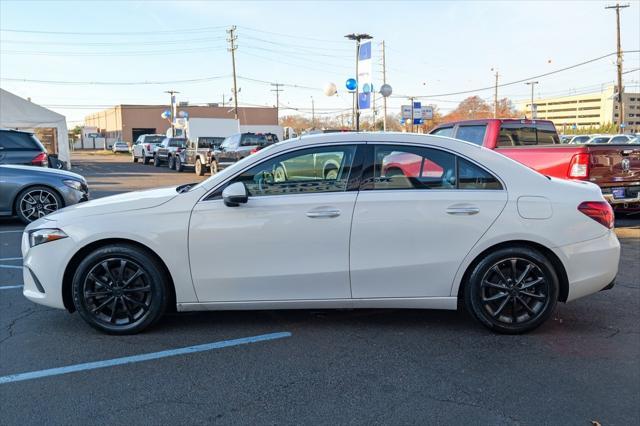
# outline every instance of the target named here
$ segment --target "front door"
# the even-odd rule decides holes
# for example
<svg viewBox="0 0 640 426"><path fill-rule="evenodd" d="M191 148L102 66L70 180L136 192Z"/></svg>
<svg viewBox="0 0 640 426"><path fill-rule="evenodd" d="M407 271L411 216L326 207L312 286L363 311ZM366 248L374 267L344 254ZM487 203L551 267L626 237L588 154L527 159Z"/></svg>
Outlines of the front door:
<svg viewBox="0 0 640 426"><path fill-rule="evenodd" d="M479 166L450 152L430 148L372 144L372 161L375 166L367 169L354 212L350 252L352 293L354 298L375 298L450 297L453 280L461 262L474 245L492 224L506 204L507 194L498 179Z"/></svg>
<svg viewBox="0 0 640 426"><path fill-rule="evenodd" d="M356 154L356 145L337 145L300 149L268 159L231 179L229 183L244 181L249 193L248 202L237 207L226 207L220 196L222 190L217 190L195 206L190 220L189 247L192 276L199 302L212 302L341 299L350 298L349 265L349 237L353 210L358 192L348 190L354 179L352 171ZM324 164L318 164L319 153L338 164L338 171L326 176L322 173Z"/></svg>

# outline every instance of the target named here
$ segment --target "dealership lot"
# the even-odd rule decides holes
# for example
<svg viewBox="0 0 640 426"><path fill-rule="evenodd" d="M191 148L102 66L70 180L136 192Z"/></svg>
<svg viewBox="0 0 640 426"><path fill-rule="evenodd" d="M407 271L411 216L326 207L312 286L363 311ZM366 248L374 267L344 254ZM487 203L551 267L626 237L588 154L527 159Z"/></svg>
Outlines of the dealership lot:
<svg viewBox="0 0 640 426"><path fill-rule="evenodd" d="M635 403L640 396L640 219L625 218L617 222L622 245L621 265L616 288L558 307L553 319L536 331L524 336L493 335L459 312L403 310L219 312L169 315L150 331L136 336L114 337L97 333L75 315L33 304L21 296L20 241L22 226L15 220L0 220L0 363L0 424L29 423L85 423L88 417L95 424L117 423L126 416L130 423L328 423L328 419L341 419L343 423L396 423L573 424L635 424L640 422L640 410ZM190 172L181 173L132 163L127 155L81 155L74 155L74 170L87 177L93 198L150 187L196 182L203 179ZM1 383L9 375L38 371L46 377ZM69 374L46 370L95 362ZM142 362L127 357L175 350ZM181 348L212 344L194 353ZM266 341L260 336L281 333Z"/></svg>

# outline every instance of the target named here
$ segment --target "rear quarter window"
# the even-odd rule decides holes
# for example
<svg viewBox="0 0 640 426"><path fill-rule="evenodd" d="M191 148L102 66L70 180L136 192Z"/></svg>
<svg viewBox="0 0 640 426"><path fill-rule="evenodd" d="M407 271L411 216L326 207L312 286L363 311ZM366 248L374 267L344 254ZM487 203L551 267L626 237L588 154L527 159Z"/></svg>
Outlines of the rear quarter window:
<svg viewBox="0 0 640 426"><path fill-rule="evenodd" d="M452 137L453 133L453 127L444 127L434 130L431 134L439 136L450 137Z"/></svg>
<svg viewBox="0 0 640 426"><path fill-rule="evenodd" d="M0 145L3 149L12 150L31 150L44 151L43 147L39 146L39 144L35 138L31 135L27 133L13 132L8 131L0 132Z"/></svg>

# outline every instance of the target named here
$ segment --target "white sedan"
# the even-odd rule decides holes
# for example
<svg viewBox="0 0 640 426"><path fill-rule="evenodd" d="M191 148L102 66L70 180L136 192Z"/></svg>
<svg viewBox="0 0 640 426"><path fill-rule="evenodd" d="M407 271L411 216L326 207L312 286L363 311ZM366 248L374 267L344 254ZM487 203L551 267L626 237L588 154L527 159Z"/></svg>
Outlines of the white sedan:
<svg viewBox="0 0 640 426"><path fill-rule="evenodd" d="M453 309L464 305L480 323L499 333L519 333L533 330L550 317L558 301L568 302L611 286L617 273L620 247L613 229L613 212L595 184L551 179L499 154L466 142L436 136L384 133L343 133L311 136L279 143L259 151L197 185L172 187L106 197L64 209L30 224L23 234L24 295L34 302L78 313L93 327L111 334L137 333L158 321L165 311L228 310L320 308L416 308Z"/></svg>

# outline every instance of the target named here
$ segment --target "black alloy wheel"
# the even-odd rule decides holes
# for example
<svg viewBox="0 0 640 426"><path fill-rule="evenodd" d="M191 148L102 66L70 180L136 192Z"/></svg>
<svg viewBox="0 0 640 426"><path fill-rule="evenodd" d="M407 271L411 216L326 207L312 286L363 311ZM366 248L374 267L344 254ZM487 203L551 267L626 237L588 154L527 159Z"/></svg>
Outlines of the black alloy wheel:
<svg viewBox="0 0 640 426"><path fill-rule="evenodd" d="M546 257L536 250L525 248L510 248L500 250L488 256L477 265L465 290L465 300L468 310L483 324L491 329L502 333L517 334L532 330L542 324L552 313L558 299L559 282L553 266Z"/></svg>
<svg viewBox="0 0 640 426"><path fill-rule="evenodd" d="M164 313L167 303L167 283L161 268L148 253L134 246L122 245L114 245L97 249L83 260L76 271L73 280L73 300L76 308L85 321L98 330L112 334L131 334L139 332L156 322Z"/></svg>
<svg viewBox="0 0 640 426"><path fill-rule="evenodd" d="M184 167L180 156L178 154L175 159L175 170L178 172L182 172L184 171Z"/></svg>
<svg viewBox="0 0 640 426"><path fill-rule="evenodd" d="M63 207L63 202L61 197L52 189L44 186L36 186L25 189L21 192L16 199L15 204L15 212L23 223L27 224L49 214L54 212Z"/></svg>

